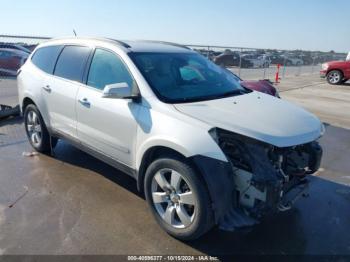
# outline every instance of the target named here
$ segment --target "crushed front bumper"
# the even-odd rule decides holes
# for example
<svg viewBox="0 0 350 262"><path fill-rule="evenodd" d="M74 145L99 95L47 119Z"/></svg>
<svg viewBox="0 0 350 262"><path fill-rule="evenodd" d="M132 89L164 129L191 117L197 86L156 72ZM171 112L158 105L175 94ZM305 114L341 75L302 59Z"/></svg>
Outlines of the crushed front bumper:
<svg viewBox="0 0 350 262"><path fill-rule="evenodd" d="M216 224L223 230L231 231L252 226L259 223L264 216L278 212L289 210L300 197L308 195L308 184L307 175L311 174L317 171L320 165L322 154L322 148L315 142L290 148L289 150L297 150L297 147L301 147L304 153L308 154L308 159L303 159L303 164L307 165L309 169L301 173L299 168L295 169L285 169L286 173L279 171L272 165L264 146L258 143L250 143L246 141L245 146L246 152L243 154L254 164L250 172L245 171L232 162L232 156L228 156L229 162L222 161L198 155L193 157L194 162L205 180L211 199ZM234 149L226 147L225 151ZM288 151L283 152L288 155ZM293 171L293 175L289 174Z"/></svg>

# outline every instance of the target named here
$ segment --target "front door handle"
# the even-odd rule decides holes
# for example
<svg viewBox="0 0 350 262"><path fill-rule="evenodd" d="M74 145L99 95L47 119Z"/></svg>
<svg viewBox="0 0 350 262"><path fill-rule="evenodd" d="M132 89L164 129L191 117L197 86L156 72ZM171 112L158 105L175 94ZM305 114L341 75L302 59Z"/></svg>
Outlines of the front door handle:
<svg viewBox="0 0 350 262"><path fill-rule="evenodd" d="M49 85L44 86L42 88L46 91L50 93L51 91L51 89Z"/></svg>
<svg viewBox="0 0 350 262"><path fill-rule="evenodd" d="M81 104L86 107L90 107L91 104L90 103L87 98L82 98L84 99L80 99L78 100L80 104Z"/></svg>

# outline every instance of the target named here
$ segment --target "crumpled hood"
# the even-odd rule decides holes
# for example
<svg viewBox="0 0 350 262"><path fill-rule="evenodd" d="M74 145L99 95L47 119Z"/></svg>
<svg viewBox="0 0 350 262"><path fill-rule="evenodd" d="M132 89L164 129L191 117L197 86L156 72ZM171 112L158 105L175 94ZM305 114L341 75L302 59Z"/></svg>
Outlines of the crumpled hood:
<svg viewBox="0 0 350 262"><path fill-rule="evenodd" d="M177 104L174 105L178 111L207 123L212 126L220 128L280 147L285 147L297 145L313 141L320 137L322 133L322 125L319 119L312 114L303 109L288 102L262 93L252 92L248 94L214 100L191 103Z"/></svg>

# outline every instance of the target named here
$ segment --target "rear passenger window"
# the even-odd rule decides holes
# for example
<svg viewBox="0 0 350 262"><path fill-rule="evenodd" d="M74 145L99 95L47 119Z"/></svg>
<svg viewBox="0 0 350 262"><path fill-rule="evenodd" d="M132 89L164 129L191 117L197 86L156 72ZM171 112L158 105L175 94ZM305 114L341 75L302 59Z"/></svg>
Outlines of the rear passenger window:
<svg viewBox="0 0 350 262"><path fill-rule="evenodd" d="M71 80L80 82L82 81L84 69L91 49L89 47L77 46L66 46L63 50L58 59L55 70L54 75Z"/></svg>
<svg viewBox="0 0 350 262"><path fill-rule="evenodd" d="M63 47L64 46L46 46L48 47L43 47L38 49L34 54L31 59L32 63L45 72L51 74L53 73L54 67L58 56Z"/></svg>
<svg viewBox="0 0 350 262"><path fill-rule="evenodd" d="M125 82L130 86L128 87L133 87L133 79L125 65L121 59L115 54L111 52L101 49L96 49L94 56L92 60L87 81L87 85L98 89L103 90L106 85L118 83Z"/></svg>

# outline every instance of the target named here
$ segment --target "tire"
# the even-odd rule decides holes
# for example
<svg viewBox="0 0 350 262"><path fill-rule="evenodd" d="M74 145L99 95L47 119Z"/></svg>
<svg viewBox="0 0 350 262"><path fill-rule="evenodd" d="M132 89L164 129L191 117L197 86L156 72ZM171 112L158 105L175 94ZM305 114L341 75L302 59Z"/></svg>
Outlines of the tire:
<svg viewBox="0 0 350 262"><path fill-rule="evenodd" d="M49 133L41 115L39 111L35 105L29 104L24 111L24 121L26 133L29 141L31 145L35 150L39 152L44 153L50 152L51 148L50 143L50 139L51 139L52 147L53 149L57 143L57 138L51 138Z"/></svg>
<svg viewBox="0 0 350 262"><path fill-rule="evenodd" d="M346 83L349 79L344 79L340 82L342 83Z"/></svg>
<svg viewBox="0 0 350 262"><path fill-rule="evenodd" d="M343 75L341 71L337 70L334 70L330 71L327 75L327 79L328 83L332 85L336 85L341 83L343 79Z"/></svg>
<svg viewBox="0 0 350 262"><path fill-rule="evenodd" d="M213 225L213 216L208 192L204 183L199 177L194 170L186 161L179 158L169 156L155 160L147 169L145 176L144 189L147 201L153 215L158 223L167 233L180 240L193 240L198 238L209 230ZM157 196L157 200L152 196ZM187 195L186 199L184 193Z"/></svg>

